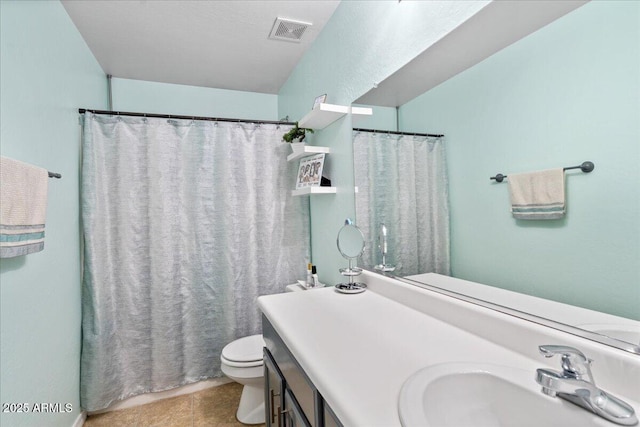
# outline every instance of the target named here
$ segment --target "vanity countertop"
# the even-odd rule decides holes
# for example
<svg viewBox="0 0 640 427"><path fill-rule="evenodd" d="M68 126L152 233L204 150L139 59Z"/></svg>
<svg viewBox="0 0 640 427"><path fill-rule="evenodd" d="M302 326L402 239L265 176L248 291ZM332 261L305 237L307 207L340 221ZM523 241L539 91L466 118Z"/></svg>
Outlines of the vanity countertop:
<svg viewBox="0 0 640 427"><path fill-rule="evenodd" d="M346 426L400 426L400 421L397 409L398 396L405 380L420 369L437 363L470 361L492 363L530 369L533 382L535 369L546 364L542 357L534 360L395 301L371 290L358 294L339 294L332 287L305 292L297 292L259 297L259 306L331 408ZM531 343L532 355L537 355L537 343Z"/></svg>

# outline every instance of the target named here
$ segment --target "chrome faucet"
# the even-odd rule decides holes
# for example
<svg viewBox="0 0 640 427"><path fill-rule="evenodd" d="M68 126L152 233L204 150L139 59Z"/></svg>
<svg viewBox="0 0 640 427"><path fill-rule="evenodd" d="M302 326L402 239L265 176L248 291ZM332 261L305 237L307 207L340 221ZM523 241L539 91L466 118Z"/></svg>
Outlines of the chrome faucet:
<svg viewBox="0 0 640 427"><path fill-rule="evenodd" d="M537 369L536 382L542 386L542 392L549 396L562 398L591 411L608 420L620 424L630 426L638 424L638 420L634 410L630 405L598 388L595 384L590 368L591 360L585 357L583 353L572 347L552 345L539 346L540 353L547 358L557 355L561 355L562 372L543 369Z"/></svg>

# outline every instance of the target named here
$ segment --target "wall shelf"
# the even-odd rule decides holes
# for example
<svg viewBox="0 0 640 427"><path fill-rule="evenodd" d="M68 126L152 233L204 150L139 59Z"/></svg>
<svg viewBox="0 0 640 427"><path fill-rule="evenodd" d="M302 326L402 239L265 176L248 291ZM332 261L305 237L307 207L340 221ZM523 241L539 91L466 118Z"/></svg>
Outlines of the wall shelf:
<svg viewBox="0 0 640 427"><path fill-rule="evenodd" d="M315 154L324 153L330 153L330 148L321 146L310 146L305 144L301 145L296 145L299 143L293 143L291 147L293 152L287 156L287 161L293 161L301 158L307 156Z"/></svg>
<svg viewBox="0 0 640 427"><path fill-rule="evenodd" d="M323 103L318 105L298 122L298 127L317 130L321 130L342 117L351 112L354 117L372 115L372 108L366 107L354 107ZM331 151L329 147L303 145L292 145L292 154L288 155L287 161L292 161L310 155L322 153L330 153ZM335 194L337 191L336 187L328 187L319 186L315 187L308 187L291 191L293 196L298 196L318 194Z"/></svg>
<svg viewBox="0 0 640 427"><path fill-rule="evenodd" d="M344 116L351 111L352 114L357 116L364 115L372 115L372 108L364 107L351 107L332 104L322 103L318 105L298 122L298 126L302 128L318 129L322 129Z"/></svg>
<svg viewBox="0 0 640 427"><path fill-rule="evenodd" d="M317 187L308 187L300 189L294 190L292 192L292 196L298 196L314 194L335 194L337 190L336 187L326 187L321 186Z"/></svg>
<svg viewBox="0 0 640 427"><path fill-rule="evenodd" d="M350 107L332 104L322 103L318 105L298 122L298 126L302 128L318 129L322 129L345 115L349 112L349 108Z"/></svg>
<svg viewBox="0 0 640 427"><path fill-rule="evenodd" d="M351 111L353 116L368 116L372 115L372 108L368 107L351 107ZM358 117L353 117L356 118Z"/></svg>

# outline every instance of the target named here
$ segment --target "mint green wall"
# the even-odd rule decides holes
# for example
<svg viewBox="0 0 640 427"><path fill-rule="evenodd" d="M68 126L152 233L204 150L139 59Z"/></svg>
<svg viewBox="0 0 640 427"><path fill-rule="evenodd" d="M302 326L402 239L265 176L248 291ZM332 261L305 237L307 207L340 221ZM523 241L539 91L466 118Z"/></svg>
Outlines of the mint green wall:
<svg viewBox="0 0 640 427"><path fill-rule="evenodd" d="M265 120L279 120L277 108L277 95L219 89L125 79L112 78L112 94L113 110L119 111L174 114L179 115L191 115L211 117Z"/></svg>
<svg viewBox="0 0 640 427"><path fill-rule="evenodd" d="M292 120L298 120L308 113L316 96L328 93L327 103L348 105L372 88L376 82L380 82L486 5L485 1L426 2L410 1L400 2L392 1L341 2L330 20L279 92L278 103L279 117L289 115ZM337 194L310 196L313 262L318 265L320 280L333 285L342 280L337 268L346 266L346 260L339 255L336 246L336 236L346 217L354 217L355 211L353 187L353 160L351 134L352 124L349 116L336 122L310 138L311 144L331 147L332 153L327 156L326 167L333 184L337 187ZM365 126L357 121L353 127Z"/></svg>
<svg viewBox="0 0 640 427"><path fill-rule="evenodd" d="M455 276L640 320L640 1L593 1L444 83L400 108L400 128L406 131L432 131L446 134L449 168L451 207L452 269ZM567 172L567 214L564 220L545 222L516 221L510 216L507 184L491 183L488 178L498 173L522 172L580 164L586 160L592 160L596 166L593 173Z"/></svg>
<svg viewBox="0 0 640 427"><path fill-rule="evenodd" d="M0 151L2 155L37 165L63 174L62 180L50 180L44 252L0 261L0 340L0 402L5 403L72 403L72 413L58 413L0 414L0 424L4 426L71 426L79 415L79 369L81 322L80 296L79 199L78 187L80 130L77 107L106 108L106 81L104 75L61 4L56 1L0 1Z"/></svg>

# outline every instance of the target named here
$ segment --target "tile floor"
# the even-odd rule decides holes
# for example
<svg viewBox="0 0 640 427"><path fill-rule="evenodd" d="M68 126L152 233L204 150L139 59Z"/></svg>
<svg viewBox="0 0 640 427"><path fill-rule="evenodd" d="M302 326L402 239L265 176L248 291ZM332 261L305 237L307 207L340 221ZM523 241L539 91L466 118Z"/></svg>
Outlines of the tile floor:
<svg viewBox="0 0 640 427"><path fill-rule="evenodd" d="M245 425L236 420L235 414L243 386L237 383L230 383L220 386L214 387L191 394L166 399L137 407L90 416L86 420L84 427L223 427L240 427Z"/></svg>

